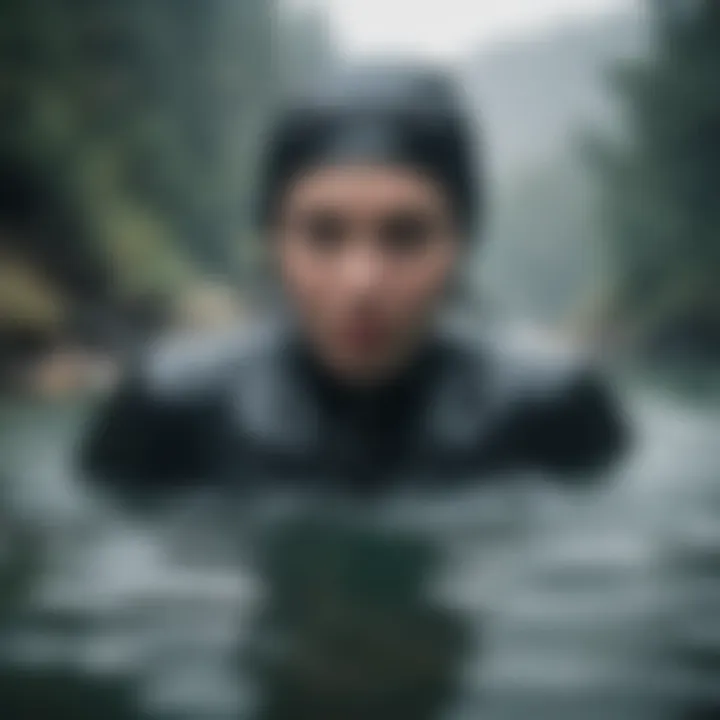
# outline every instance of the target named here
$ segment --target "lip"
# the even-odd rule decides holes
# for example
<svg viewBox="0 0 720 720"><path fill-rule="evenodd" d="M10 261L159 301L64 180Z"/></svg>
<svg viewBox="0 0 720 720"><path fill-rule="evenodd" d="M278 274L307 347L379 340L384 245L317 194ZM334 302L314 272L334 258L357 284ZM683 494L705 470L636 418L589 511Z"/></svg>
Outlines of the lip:
<svg viewBox="0 0 720 720"><path fill-rule="evenodd" d="M387 343L388 333L384 328L376 324L364 323L357 323L344 328L339 334L339 338L344 346L355 351L369 352L377 350L383 347Z"/></svg>

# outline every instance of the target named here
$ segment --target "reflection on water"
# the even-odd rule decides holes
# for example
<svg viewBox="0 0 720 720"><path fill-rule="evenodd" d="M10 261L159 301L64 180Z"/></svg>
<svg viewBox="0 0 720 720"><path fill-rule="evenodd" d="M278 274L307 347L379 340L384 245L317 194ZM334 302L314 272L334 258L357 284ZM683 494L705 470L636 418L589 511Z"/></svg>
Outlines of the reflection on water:
<svg viewBox="0 0 720 720"><path fill-rule="evenodd" d="M260 545L260 574L265 582L266 597L253 624L254 639L246 659L259 684L259 717L268 720L278 718L438 718L455 696L455 688L469 633L460 615L434 602L429 590L441 564L436 547L424 538L369 527L335 514L303 517L274 529Z"/></svg>
<svg viewBox="0 0 720 720"><path fill-rule="evenodd" d="M260 718L477 718L614 718L698 717L717 706L720 653L720 499L719 412L686 409L645 398L637 403L641 448L618 478L589 493L518 484L501 492L491 486L444 499L394 498L373 508L275 513L225 508L222 524L212 508L181 508L161 524L132 521L86 495L71 475L71 447L85 410L80 407L4 406L0 412L3 500L0 605L3 717L86 717L214 719L253 716ZM694 704L700 707L695 715L679 713Z"/></svg>

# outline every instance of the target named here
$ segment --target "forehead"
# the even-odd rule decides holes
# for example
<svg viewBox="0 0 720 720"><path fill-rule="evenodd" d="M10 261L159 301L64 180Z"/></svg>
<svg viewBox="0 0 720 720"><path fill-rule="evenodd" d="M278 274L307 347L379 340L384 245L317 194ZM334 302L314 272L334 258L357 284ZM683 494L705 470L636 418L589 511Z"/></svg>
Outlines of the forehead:
<svg viewBox="0 0 720 720"><path fill-rule="evenodd" d="M420 170L406 167L387 165L343 165L320 167L303 172L289 186L285 198L286 206L307 208L320 206L364 210L391 210L398 207L419 207L426 210L444 209L448 199L442 187L436 180Z"/></svg>

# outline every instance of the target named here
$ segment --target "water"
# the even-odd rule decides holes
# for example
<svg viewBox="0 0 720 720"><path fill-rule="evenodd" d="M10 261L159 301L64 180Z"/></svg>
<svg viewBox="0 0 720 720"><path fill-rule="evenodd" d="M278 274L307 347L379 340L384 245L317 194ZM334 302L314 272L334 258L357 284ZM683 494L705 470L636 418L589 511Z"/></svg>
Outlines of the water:
<svg viewBox="0 0 720 720"><path fill-rule="evenodd" d="M461 688L450 717L502 720L528 717L633 719L675 717L692 702L715 705L720 664L720 476L720 410L688 406L645 395L632 402L638 434L637 451L616 476L589 490L534 485L510 496L477 491L431 504L399 498L374 513L374 522L399 527L432 540L449 558L434 589L437 602L457 614L467 635L479 639L458 672ZM17 404L0 409L0 447L8 533L17 549L27 546L17 567L35 567L32 588L17 605L7 608L2 656L9 666L75 673L86 680L130 683L142 706L156 717L199 719L236 717L253 700L252 688L237 667L238 648L252 631L260 587L252 572L206 526L188 532L189 522L202 526L199 510L163 523L133 522L85 491L72 473L72 450L86 410L80 406Z"/></svg>

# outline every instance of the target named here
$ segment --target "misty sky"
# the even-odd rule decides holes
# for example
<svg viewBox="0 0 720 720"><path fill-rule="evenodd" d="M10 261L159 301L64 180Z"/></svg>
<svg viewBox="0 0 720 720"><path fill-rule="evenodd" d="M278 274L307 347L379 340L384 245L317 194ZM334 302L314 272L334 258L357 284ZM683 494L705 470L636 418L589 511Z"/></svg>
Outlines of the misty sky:
<svg viewBox="0 0 720 720"><path fill-rule="evenodd" d="M528 32L572 18L608 12L633 6L637 0L288 0L292 5L315 4L327 9L337 36L345 50L354 54L377 53L384 54L421 55L450 60L461 57L475 46Z"/></svg>

